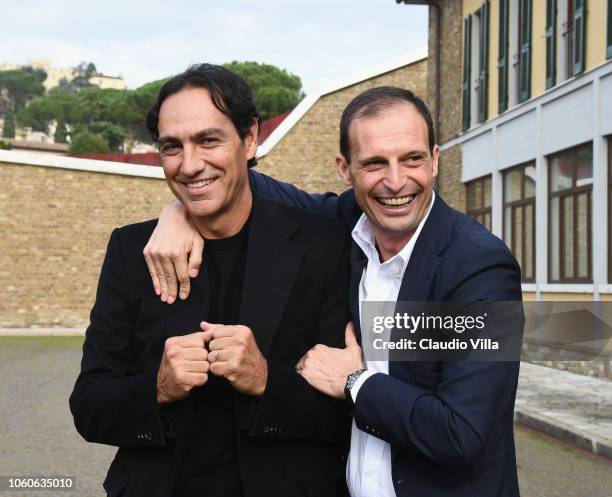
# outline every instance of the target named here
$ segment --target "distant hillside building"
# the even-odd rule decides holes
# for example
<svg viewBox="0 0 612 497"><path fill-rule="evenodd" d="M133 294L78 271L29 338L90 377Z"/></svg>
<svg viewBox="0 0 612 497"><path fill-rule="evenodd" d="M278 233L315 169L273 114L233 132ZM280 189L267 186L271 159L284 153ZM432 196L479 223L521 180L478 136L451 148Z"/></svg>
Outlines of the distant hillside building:
<svg viewBox="0 0 612 497"><path fill-rule="evenodd" d="M75 78L76 74L75 70L71 68L61 68L53 67L49 61L45 60L30 60L24 65L9 64L11 63L0 64L0 71L13 70L20 69L24 67L31 67L35 69L40 69L46 72L47 77L43 83L46 91L59 86L61 80L64 79L69 82ZM101 74L97 74L89 79L89 83L104 89L115 89L122 90L126 88L124 80L121 76L109 76Z"/></svg>

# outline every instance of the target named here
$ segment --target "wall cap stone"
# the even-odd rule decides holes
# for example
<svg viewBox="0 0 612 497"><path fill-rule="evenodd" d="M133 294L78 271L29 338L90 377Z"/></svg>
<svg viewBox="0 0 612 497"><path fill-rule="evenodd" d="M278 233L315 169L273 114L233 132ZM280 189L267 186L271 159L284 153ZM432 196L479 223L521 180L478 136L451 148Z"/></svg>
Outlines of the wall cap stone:
<svg viewBox="0 0 612 497"><path fill-rule="evenodd" d="M131 164L54 155L10 150L8 151L0 150L0 163L4 163L76 170L110 174L143 177L158 179L165 179L162 167Z"/></svg>

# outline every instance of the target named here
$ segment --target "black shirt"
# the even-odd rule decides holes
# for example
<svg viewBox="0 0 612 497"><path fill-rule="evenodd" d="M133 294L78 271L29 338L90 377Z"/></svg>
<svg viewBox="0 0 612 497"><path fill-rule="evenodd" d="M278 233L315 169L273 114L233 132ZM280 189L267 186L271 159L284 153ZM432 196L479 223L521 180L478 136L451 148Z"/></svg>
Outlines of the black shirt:
<svg viewBox="0 0 612 497"><path fill-rule="evenodd" d="M239 497L243 495L236 450L235 390L226 379L209 374L208 381L204 386L193 389L190 394L195 412L193 425L189 428L183 464L179 471L175 495L182 497ZM203 263L203 276L209 291L209 310L206 321L221 324L238 324L247 248L248 222L238 234L228 238L205 240Z"/></svg>

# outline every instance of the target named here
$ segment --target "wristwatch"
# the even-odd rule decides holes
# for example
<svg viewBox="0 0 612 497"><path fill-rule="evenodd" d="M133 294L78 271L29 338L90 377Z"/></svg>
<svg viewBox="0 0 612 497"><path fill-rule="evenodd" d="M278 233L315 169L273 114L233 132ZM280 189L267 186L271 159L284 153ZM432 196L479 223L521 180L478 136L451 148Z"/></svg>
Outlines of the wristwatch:
<svg viewBox="0 0 612 497"><path fill-rule="evenodd" d="M359 378L368 368L363 368L348 374L346 382L344 392L347 400L351 408L354 408L354 402L350 391Z"/></svg>

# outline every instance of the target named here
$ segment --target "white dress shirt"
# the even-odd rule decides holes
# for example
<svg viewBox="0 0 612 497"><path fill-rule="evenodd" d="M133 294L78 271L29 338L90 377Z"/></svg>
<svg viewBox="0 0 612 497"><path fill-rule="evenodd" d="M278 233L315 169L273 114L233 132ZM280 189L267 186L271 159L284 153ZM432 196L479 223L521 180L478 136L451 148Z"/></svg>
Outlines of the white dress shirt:
<svg viewBox="0 0 612 497"><path fill-rule="evenodd" d="M411 238L398 254L381 264L376 246L372 226L365 214L360 217L352 232L352 237L367 256L367 264L362 273L359 290L360 312L361 316L361 301L396 302L404 274L419 235L428 217L436 195L432 191L432 199L427 212ZM395 493L392 477L391 458L391 448L390 444L358 429L354 420L352 426L350 450L347 467L347 482L351 497L394 497ZM351 389L351 397L357 402L359 389L368 378L377 373L388 374L388 361L372 361L365 357L367 370L358 379Z"/></svg>

